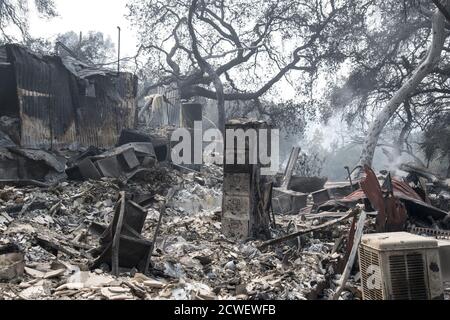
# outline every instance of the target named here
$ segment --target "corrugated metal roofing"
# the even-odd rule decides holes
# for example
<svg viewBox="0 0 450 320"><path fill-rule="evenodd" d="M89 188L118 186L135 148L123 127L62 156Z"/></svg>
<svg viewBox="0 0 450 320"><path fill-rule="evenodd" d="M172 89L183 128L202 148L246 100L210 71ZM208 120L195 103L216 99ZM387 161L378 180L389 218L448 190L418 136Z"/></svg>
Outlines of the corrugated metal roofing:
<svg viewBox="0 0 450 320"><path fill-rule="evenodd" d="M423 214L429 214L435 217L441 219L448 215L445 211L438 209L423 201L416 191L406 183L402 181L392 178L392 183L394 196L400 199L412 204L420 207ZM345 203L353 203L363 199L366 199L367 197L363 190L359 189L346 197L338 200L338 202Z"/></svg>
<svg viewBox="0 0 450 320"><path fill-rule="evenodd" d="M92 76L99 75L104 75L102 76L117 74L117 73L110 70L98 68L77 60L72 57L69 56L62 58L62 62L67 69L71 72L78 77L82 79L88 78Z"/></svg>

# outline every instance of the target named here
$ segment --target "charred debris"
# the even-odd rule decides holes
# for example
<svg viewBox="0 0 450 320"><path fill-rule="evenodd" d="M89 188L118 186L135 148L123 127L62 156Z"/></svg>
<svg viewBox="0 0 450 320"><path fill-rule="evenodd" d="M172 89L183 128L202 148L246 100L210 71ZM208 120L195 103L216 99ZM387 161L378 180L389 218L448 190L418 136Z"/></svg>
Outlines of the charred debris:
<svg viewBox="0 0 450 320"><path fill-rule="evenodd" d="M246 300L285 299L296 300L319 299L381 299L389 297L415 298L418 291L425 298L448 298L449 290L446 285L449 258L442 253L437 273L440 280L430 283L427 259L415 275L424 283L422 287L395 288L395 279L381 272L378 279L382 285L378 288L367 288L366 251L361 246L376 241L365 237L378 234L383 240L403 232L426 240L432 249L434 242L450 239L449 182L424 169L406 163L401 169L409 173L406 179L397 178L386 172L376 175L371 168L365 167L365 177L359 181L329 182L325 179L299 177L292 175L300 150L294 147L285 172L274 177L262 177L259 165L240 165L185 167L172 164L170 134L174 128L168 124L156 129L142 127L137 118L136 77L131 74L98 69L70 58L41 57L17 45L0 46L0 229L0 299L102 299L117 300L140 299L237 299ZM192 121L201 120L201 105L181 105L181 125L192 131ZM230 128L268 127L267 123L246 120L228 122ZM414 282L410 275L401 273L405 285ZM405 237L398 240L392 242L398 245L408 243ZM239 150L227 150L226 156L234 156ZM412 257L409 253L405 261L406 269Z"/></svg>

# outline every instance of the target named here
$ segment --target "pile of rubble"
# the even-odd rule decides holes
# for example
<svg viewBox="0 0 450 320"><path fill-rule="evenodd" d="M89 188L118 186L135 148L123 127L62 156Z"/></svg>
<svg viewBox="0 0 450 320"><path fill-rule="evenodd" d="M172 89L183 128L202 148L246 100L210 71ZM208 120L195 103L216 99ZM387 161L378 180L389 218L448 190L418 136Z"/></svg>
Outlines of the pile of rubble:
<svg viewBox="0 0 450 320"><path fill-rule="evenodd" d="M331 234L326 235L328 241L319 240L312 235L273 250L264 251L257 248L262 244L258 241L238 242L231 241L221 234L220 214L222 169L215 167L206 167L202 173L183 173L165 168L156 168L149 176L153 180L133 180L123 188L118 180L104 178L98 181L72 182L63 182L46 189L34 187L30 188L4 187L0 193L0 244L5 254L0 255L0 275L4 283L0 284L0 299L252 299L305 299L318 298L334 273L333 264L339 257ZM98 246L98 238L92 230L93 225L108 225L113 217L115 204L122 189L129 194L152 194L156 200L145 206L147 214L142 236L147 239L152 239L159 219L160 203L169 188L175 185L179 186L179 190L167 204L167 209L161 224L161 230L155 244L150 271L146 276L134 269L122 270L118 277L111 276L109 266L104 264L90 271L92 252ZM318 223L317 219L301 221L299 216L297 221L284 218L278 222L278 229L288 234L293 225L308 227ZM351 225L344 225L335 230L335 235L345 231Z"/></svg>

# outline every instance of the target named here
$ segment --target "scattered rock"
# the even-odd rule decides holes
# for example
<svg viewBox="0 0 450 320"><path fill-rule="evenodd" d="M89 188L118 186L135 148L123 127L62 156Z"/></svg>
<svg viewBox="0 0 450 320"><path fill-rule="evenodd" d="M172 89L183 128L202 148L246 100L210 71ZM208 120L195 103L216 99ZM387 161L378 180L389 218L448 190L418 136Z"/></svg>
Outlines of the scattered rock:
<svg viewBox="0 0 450 320"><path fill-rule="evenodd" d="M41 299L46 296L50 294L50 290L47 288L42 284L30 287L26 289L19 293L19 297L22 299L27 300L32 300Z"/></svg>
<svg viewBox="0 0 450 320"><path fill-rule="evenodd" d="M236 263L235 265L234 261L231 261L227 263L224 268L226 269L224 270L228 270L235 271L236 269Z"/></svg>

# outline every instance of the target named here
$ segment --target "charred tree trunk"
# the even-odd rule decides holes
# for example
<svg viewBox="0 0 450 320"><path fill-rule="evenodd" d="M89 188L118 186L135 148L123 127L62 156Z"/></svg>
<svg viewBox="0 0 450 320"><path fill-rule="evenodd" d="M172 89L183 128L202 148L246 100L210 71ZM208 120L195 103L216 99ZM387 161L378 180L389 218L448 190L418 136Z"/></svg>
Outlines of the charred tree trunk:
<svg viewBox="0 0 450 320"><path fill-rule="evenodd" d="M366 165L371 166L378 141L381 134L386 125L401 105L417 87L422 81L431 71L439 61L446 37L445 30L446 19L437 8L432 19L432 42L426 58L408 81L401 87L375 119L370 128L360 157L360 165L362 166ZM449 4L450 0L445 0L445 7L449 9ZM356 179L362 172L360 171L355 174Z"/></svg>
<svg viewBox="0 0 450 320"><path fill-rule="evenodd" d="M218 116L219 128L221 130L222 134L225 134L225 121L226 123L225 114L225 110L224 89L223 84L220 78L210 65L208 63L208 67L206 68L207 72L214 80L213 82L217 95Z"/></svg>
<svg viewBox="0 0 450 320"><path fill-rule="evenodd" d="M411 111L411 107L409 102L407 99L404 104L404 108L407 115L407 118L404 127L403 127L396 144L395 146L394 161L402 156L403 152L403 146L407 144L407 135L410 133L413 120L413 116Z"/></svg>
<svg viewBox="0 0 450 320"><path fill-rule="evenodd" d="M194 12L197 7L198 0L193 0L189 12L188 23L188 27L190 35L192 39L192 50L195 57L202 71L206 72L213 81L214 86L216 91L218 111L219 121L219 127L223 135L225 132L225 100L224 89L223 84L220 77L214 69L201 55L198 48L198 43L196 34L192 23L193 19Z"/></svg>

